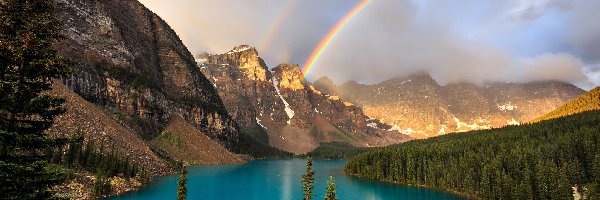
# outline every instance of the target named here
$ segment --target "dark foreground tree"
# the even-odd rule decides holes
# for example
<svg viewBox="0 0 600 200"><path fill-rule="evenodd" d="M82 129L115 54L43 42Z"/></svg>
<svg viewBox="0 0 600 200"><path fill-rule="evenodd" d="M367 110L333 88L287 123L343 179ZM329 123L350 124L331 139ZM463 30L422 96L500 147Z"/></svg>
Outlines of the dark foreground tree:
<svg viewBox="0 0 600 200"><path fill-rule="evenodd" d="M331 176L330 175L327 187L327 192L324 198L324 200L338 200L337 196L336 195L336 188L333 177Z"/></svg>
<svg viewBox="0 0 600 200"><path fill-rule="evenodd" d="M67 143L67 139L50 139L44 136L44 131L52 125L54 117L64 112L61 106L63 100L43 93L50 89L52 79L69 73L69 69L66 64L66 60L61 57L51 47L55 41L61 38L62 27L54 15L57 10L54 1L48 0L0 0L0 193L3 199L50 199L54 196L48 187L62 181L60 174L48 167L48 149L60 147Z"/></svg>
<svg viewBox="0 0 600 200"><path fill-rule="evenodd" d="M177 200L186 200L187 198L187 169L185 164L182 164L181 174L178 183L178 187Z"/></svg>
<svg viewBox="0 0 600 200"><path fill-rule="evenodd" d="M303 196L303 200L308 200L312 199L313 195L313 190L315 181L314 174L315 176L315 172L313 169L313 164L311 156L307 157L306 172L302 177L301 184L302 184Z"/></svg>

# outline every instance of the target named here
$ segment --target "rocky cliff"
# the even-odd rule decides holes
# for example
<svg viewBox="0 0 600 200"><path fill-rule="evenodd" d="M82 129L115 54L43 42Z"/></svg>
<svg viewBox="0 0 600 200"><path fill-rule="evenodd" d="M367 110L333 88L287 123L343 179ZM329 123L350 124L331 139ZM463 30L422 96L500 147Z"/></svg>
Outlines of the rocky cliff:
<svg viewBox="0 0 600 200"><path fill-rule="evenodd" d="M190 53L167 23L135 0L57 0L60 10L59 16L66 25L66 39L55 46L61 53L75 62L73 75L62 80L63 83L85 99L99 106L115 110L120 121L145 140L153 139L161 133L172 114L177 114L203 133L216 140L230 150L235 150L238 142L238 133L237 126L227 113L221 100L211 83L203 76Z"/></svg>
<svg viewBox="0 0 600 200"><path fill-rule="evenodd" d="M295 153L305 153L315 148L322 142L337 141L347 142L357 146L378 146L397 143L407 140L409 137L391 129L392 127L368 118L363 114L362 109L342 100L337 97L323 94L308 82L306 82L298 65L282 64L270 70L259 56L255 48L243 45L235 48L228 52L218 55L200 55L196 58L201 70L216 87L228 111L245 130L266 144Z"/></svg>
<svg viewBox="0 0 600 200"><path fill-rule="evenodd" d="M314 83L317 88L332 95L337 95L363 108L366 115L392 125L403 132L417 138L431 137L448 133L513 125L525 122L548 112L583 93L584 91L570 84L552 81L527 83L491 83L481 86L464 83L458 83L440 87L427 73L419 73L408 76L389 80L377 84L367 85L357 83L352 81L338 86L325 76Z"/></svg>

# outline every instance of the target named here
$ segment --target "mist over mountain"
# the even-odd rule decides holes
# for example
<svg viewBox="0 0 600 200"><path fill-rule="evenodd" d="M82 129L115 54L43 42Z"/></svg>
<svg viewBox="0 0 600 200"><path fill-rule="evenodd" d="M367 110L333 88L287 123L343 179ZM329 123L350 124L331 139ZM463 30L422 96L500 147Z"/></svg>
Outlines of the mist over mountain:
<svg viewBox="0 0 600 200"><path fill-rule="evenodd" d="M600 65L600 41L596 36L600 33L600 29L586 23L600 20L600 16L597 11L600 7L600 3L596 1L574 0L510 1L479 1L471 0L459 3L424 0L409 1L373 1L359 14L349 21L323 52L310 73L306 74L308 79L313 81L322 76L327 76L339 84L352 80L364 83L374 83L420 71L427 71L441 85L462 82L474 83L480 85L488 81L501 82L560 81L569 82L587 90L599 84ZM275 2L266 0L248 1L231 0L217 1L189 1L172 5L167 1L141 0L145 5L165 18L182 37L185 44L194 52L208 52L214 54L228 51L231 47L243 43L256 47L269 66L274 67L281 63L296 63L303 65L319 43L345 14L360 1L346 1L342 2L311 0L305 1L292 0Z"/></svg>

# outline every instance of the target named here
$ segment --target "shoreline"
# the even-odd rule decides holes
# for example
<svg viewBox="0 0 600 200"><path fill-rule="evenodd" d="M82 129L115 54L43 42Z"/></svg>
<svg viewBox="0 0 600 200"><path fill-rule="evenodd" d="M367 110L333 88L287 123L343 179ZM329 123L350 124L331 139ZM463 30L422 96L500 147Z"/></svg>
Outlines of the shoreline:
<svg viewBox="0 0 600 200"><path fill-rule="evenodd" d="M468 199L480 199L479 197L473 194L466 193L453 190L443 189L445 188L432 187L425 185L418 185L408 184L387 180L378 180L362 177L356 174L351 174L347 173L342 169L343 173L346 175L357 178L370 181L385 183L394 184L392 185L406 186L423 188L438 191L447 193Z"/></svg>

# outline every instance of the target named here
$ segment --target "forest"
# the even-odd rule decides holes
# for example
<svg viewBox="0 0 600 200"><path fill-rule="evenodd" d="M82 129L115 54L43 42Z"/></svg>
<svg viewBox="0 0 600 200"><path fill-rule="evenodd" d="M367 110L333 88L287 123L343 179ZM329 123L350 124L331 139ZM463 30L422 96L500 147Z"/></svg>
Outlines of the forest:
<svg viewBox="0 0 600 200"><path fill-rule="evenodd" d="M535 122L572 115L578 113L591 110L600 110L600 87L596 87L588 92L566 103L560 107L556 109L551 112L537 118L530 122Z"/></svg>
<svg viewBox="0 0 600 200"><path fill-rule="evenodd" d="M108 178L116 176L126 178L138 177L142 181L146 182L150 180L150 174L146 171L144 167L133 162L127 156L125 159L117 154L113 146L108 151L103 144L95 145L93 140L88 141L84 147L81 136L75 136L70 141L66 148L49 149L48 155L48 162L59 165L70 170L64 170L67 180L74 178L73 171L85 171L93 174L98 178L94 183L93 194L99 196L109 194L112 189Z"/></svg>
<svg viewBox="0 0 600 200"><path fill-rule="evenodd" d="M589 111L578 114L531 124L452 134L424 140L418 140L375 150L360 154L350 159L344 169L346 173L364 178L408 185L414 185L440 189L457 193L473 198L492 199L573 199L573 186L579 191L584 191L592 199L599 198L600 170L600 111Z"/></svg>
<svg viewBox="0 0 600 200"><path fill-rule="evenodd" d="M374 148L360 147L356 147L344 142L329 142L327 143L321 143L317 148L312 151L307 153L305 156L309 156L313 158L320 159L336 160L347 159L356 155L367 151Z"/></svg>

